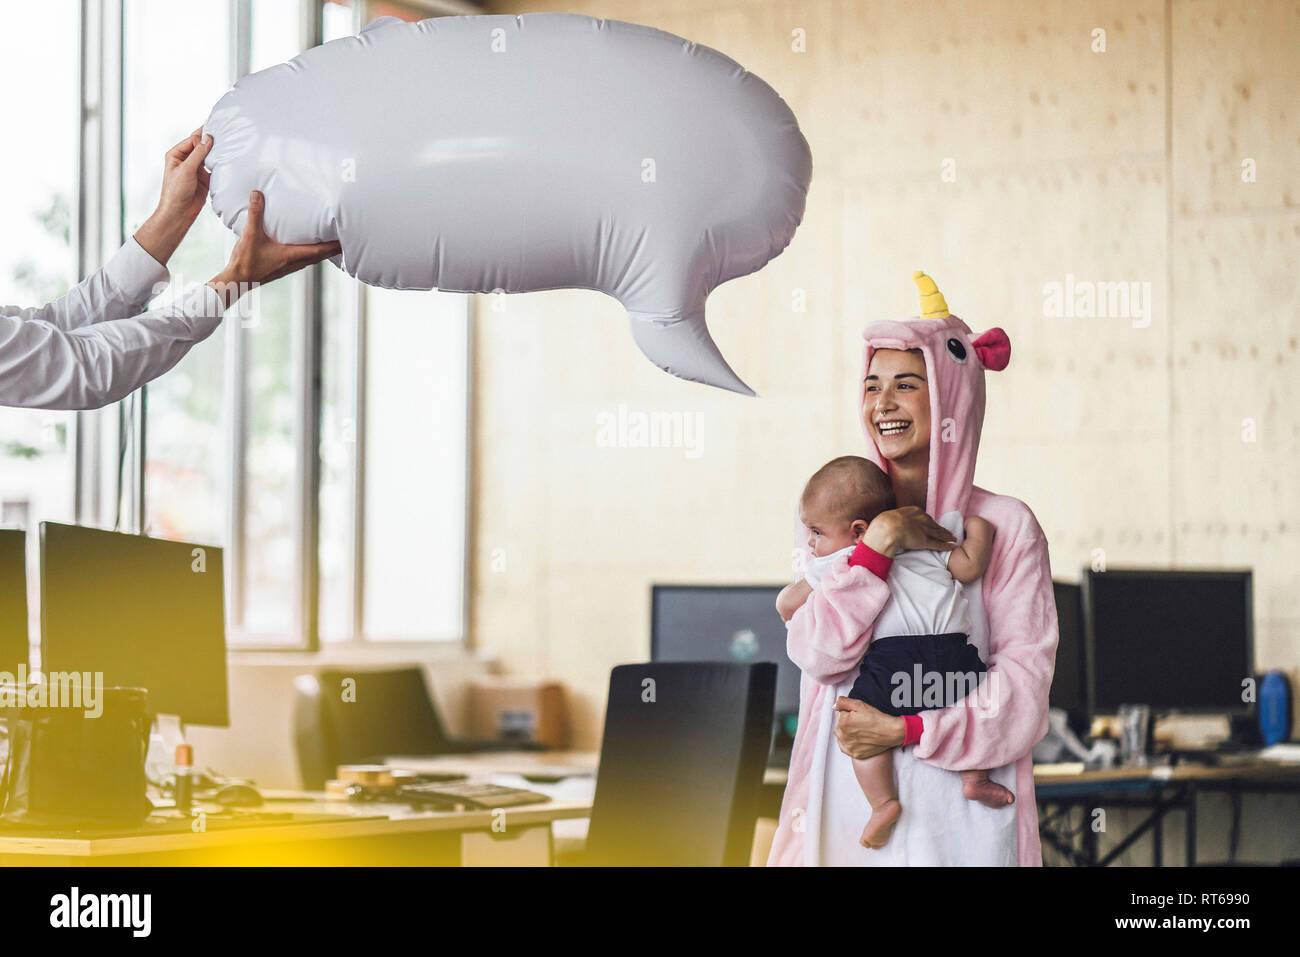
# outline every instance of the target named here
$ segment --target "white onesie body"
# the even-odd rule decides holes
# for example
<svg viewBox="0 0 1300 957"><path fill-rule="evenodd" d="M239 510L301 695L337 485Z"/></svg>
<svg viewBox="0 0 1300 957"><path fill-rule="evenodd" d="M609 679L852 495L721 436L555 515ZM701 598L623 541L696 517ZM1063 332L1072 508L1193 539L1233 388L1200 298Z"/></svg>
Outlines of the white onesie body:
<svg viewBox="0 0 1300 957"><path fill-rule="evenodd" d="M962 593L962 584L953 578L947 567L951 551L921 550L902 550L895 554L887 579L891 597L876 619L873 629L873 637L941 634L968 631L967 602ZM852 545L825 556L808 558L804 568L806 581L816 589L829 568L847 559L857 546ZM964 541L964 518L959 512L953 511L941 517L938 523L955 535L958 545Z"/></svg>

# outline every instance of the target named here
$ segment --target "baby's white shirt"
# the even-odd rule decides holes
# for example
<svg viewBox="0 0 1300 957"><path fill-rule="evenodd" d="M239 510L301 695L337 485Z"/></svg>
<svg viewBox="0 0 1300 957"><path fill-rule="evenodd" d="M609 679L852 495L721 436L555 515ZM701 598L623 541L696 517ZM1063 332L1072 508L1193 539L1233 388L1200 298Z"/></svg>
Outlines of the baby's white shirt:
<svg viewBox="0 0 1300 957"><path fill-rule="evenodd" d="M877 617L873 627L873 638L897 635L927 635L969 631L966 599L962 593L963 587L948 570L949 550L902 550L895 554L887 579L891 597ZM958 545L964 541L964 519L960 512L952 511L939 518L939 523L955 535Z"/></svg>
<svg viewBox="0 0 1300 957"><path fill-rule="evenodd" d="M837 562L846 561L848 557L856 549L856 543L824 556L807 555L804 567L804 577L810 586L817 588L825 575Z"/></svg>

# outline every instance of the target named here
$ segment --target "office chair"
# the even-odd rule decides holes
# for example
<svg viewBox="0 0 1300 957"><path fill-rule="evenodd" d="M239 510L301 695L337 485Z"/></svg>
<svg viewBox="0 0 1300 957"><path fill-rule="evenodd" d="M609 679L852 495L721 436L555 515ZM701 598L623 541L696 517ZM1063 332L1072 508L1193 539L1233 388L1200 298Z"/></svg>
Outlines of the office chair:
<svg viewBox="0 0 1300 957"><path fill-rule="evenodd" d="M419 667L382 671L322 670L316 675L300 675L295 680L294 724L295 744L304 789L321 790L340 764L376 763L390 755L427 756L497 750L530 750L538 747L530 742L461 740L451 738L446 732ZM355 681L353 700L343 700L344 679Z"/></svg>
<svg viewBox="0 0 1300 957"><path fill-rule="evenodd" d="M764 771L771 738L777 668L773 663L662 662L617 666L612 672L596 790L585 849L572 861L579 865L746 866L749 861Z"/></svg>

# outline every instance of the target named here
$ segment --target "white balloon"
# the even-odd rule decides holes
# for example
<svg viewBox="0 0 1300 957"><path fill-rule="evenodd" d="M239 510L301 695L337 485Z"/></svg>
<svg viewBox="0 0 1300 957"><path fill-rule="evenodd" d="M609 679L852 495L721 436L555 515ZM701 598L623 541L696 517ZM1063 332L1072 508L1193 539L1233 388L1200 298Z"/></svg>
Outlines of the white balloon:
<svg viewBox="0 0 1300 957"><path fill-rule="evenodd" d="M332 262L365 283L387 288L512 293L562 288L590 288L614 296L627 309L636 343L658 367L685 379L753 395L720 354L705 325L705 299L722 282L757 271L788 245L802 217L811 173L810 151L791 110L768 85L724 55L665 32L625 22L567 14L435 18L412 24L384 17L355 36L324 43L289 61L243 78L216 104L203 128L215 138L207 159L212 207L227 226L241 233L251 189L266 195L264 227L280 243L340 241L343 253Z"/></svg>

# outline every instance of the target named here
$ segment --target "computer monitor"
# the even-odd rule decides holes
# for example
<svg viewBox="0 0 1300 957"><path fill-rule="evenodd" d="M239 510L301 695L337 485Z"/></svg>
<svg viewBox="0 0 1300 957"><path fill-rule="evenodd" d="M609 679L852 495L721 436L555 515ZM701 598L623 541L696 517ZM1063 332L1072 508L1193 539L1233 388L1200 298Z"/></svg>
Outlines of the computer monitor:
<svg viewBox="0 0 1300 957"><path fill-rule="evenodd" d="M1081 587L1077 584L1053 581L1053 588L1057 613L1059 634L1054 674L1049 697L1049 706L1061 709L1073 715L1081 715L1087 709L1086 669L1081 602Z"/></svg>
<svg viewBox="0 0 1300 957"><path fill-rule="evenodd" d="M779 725L799 710L800 671L786 654L786 627L775 606L777 596L784 586L741 586L653 585L652 589L651 656L653 661L767 661L775 663L778 669L774 713Z"/></svg>
<svg viewBox="0 0 1300 957"><path fill-rule="evenodd" d="M28 664L29 645L26 564L26 535L23 530L3 529L0 533L0 672L8 672L17 680L19 664Z"/></svg>
<svg viewBox="0 0 1300 957"><path fill-rule="evenodd" d="M40 525L42 672L102 672L104 686L146 687L151 713L173 715L190 724L225 726L229 724L222 552L220 548L45 522Z"/></svg>
<svg viewBox="0 0 1300 957"><path fill-rule="evenodd" d="M1250 571L1163 571L1140 569L1114 569L1099 573L1085 568L1081 580L1086 633L1088 706L1091 714L1115 713L1122 704L1146 704L1159 711L1243 713L1249 709L1242 699L1244 680L1253 676L1252 576Z"/></svg>

